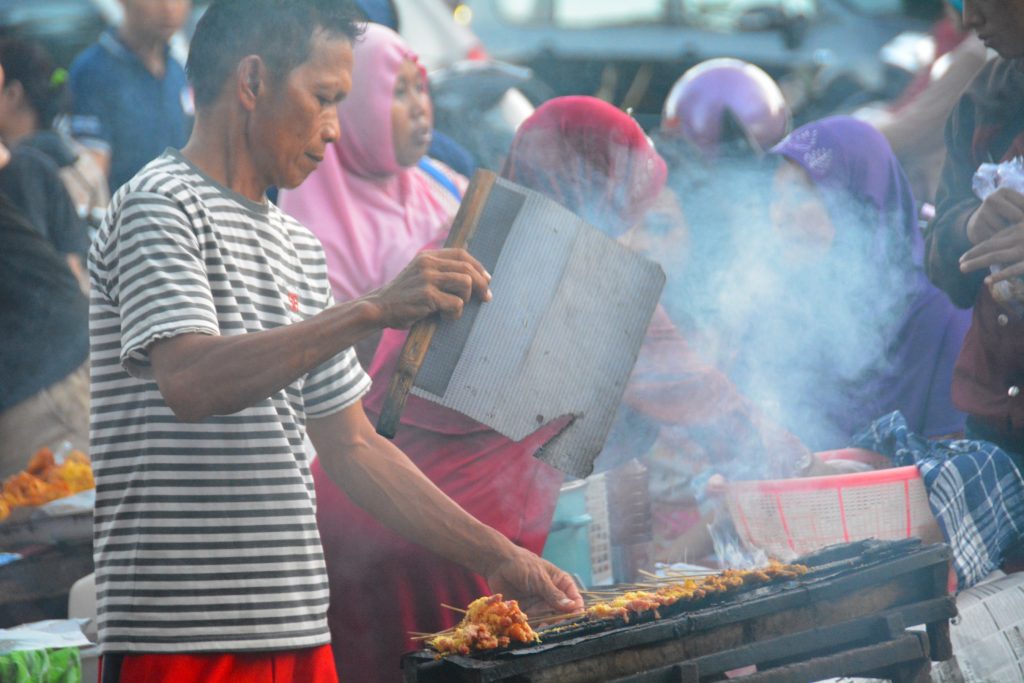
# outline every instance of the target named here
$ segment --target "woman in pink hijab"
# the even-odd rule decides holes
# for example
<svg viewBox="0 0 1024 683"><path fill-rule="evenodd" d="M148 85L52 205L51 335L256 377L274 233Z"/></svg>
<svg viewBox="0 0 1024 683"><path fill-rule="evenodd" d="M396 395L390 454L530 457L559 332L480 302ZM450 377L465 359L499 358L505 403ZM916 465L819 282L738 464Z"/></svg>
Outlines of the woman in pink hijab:
<svg viewBox="0 0 1024 683"><path fill-rule="evenodd" d="M444 237L467 185L466 179L439 162L425 157L432 136L433 114L425 74L416 57L397 33L381 25L368 24L364 36L356 43L352 90L338 108L341 131L340 139L327 148L323 162L297 189L281 191L279 205L311 230L323 243L334 297L339 301L354 299L380 287L395 277L422 247ZM366 365L372 357L372 342L368 349L360 348L360 360Z"/></svg>

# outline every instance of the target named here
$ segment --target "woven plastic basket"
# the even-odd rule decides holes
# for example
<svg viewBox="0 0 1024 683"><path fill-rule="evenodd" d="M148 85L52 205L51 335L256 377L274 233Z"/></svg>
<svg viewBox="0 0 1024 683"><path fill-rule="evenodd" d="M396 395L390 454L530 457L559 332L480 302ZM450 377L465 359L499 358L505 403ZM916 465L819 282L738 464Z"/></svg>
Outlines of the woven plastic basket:
<svg viewBox="0 0 1024 683"><path fill-rule="evenodd" d="M726 490L726 500L738 533L747 546L764 550L769 556L785 560L834 544L870 538L897 539L918 536L932 518L924 486L916 465L850 474L782 480L740 481L730 483ZM863 461L872 459L861 451L835 451L825 457L842 457Z"/></svg>

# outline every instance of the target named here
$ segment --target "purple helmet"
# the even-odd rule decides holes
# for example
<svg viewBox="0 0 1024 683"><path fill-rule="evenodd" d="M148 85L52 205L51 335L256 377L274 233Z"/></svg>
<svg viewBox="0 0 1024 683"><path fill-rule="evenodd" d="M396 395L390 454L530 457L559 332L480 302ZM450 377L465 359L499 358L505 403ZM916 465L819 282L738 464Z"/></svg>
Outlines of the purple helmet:
<svg viewBox="0 0 1024 683"><path fill-rule="evenodd" d="M672 87L664 105L661 127L664 134L683 138L708 155L715 155L724 142L739 138L759 152L769 149L789 132L790 112L781 90L771 77L756 65L732 58L716 58L697 64L685 72Z"/></svg>

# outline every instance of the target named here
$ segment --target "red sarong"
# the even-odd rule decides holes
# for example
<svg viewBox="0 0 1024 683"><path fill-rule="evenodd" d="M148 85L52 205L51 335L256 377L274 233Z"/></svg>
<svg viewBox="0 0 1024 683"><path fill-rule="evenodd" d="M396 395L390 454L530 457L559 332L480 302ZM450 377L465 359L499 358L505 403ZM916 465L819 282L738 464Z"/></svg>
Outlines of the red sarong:
<svg viewBox="0 0 1024 683"><path fill-rule="evenodd" d="M100 679L101 683L339 683L330 646L324 645L319 647L285 651L246 653L157 654L117 654L101 658Z"/></svg>

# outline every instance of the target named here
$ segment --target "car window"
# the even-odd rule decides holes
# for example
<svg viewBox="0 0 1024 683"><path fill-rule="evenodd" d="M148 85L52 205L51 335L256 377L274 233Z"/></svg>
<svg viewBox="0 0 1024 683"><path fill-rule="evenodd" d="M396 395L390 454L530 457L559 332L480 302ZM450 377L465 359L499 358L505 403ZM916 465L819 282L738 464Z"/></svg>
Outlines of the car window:
<svg viewBox="0 0 1024 683"><path fill-rule="evenodd" d="M661 23L666 18L666 0L631 0L627 3L620 0L553 0L553 24L567 28L590 28L642 24Z"/></svg>
<svg viewBox="0 0 1024 683"><path fill-rule="evenodd" d="M876 16L895 15L903 13L905 0L844 0L844 4L848 5L856 11L862 14L870 16Z"/></svg>
<svg viewBox="0 0 1024 683"><path fill-rule="evenodd" d="M728 32L743 30L758 26L758 21L749 21L759 16L766 20L772 16L785 17L802 16L809 19L817 14L817 0L682 0L684 18L687 24L710 30ZM873 0L859 0L867 3ZM766 21L765 28L771 27Z"/></svg>
<svg viewBox="0 0 1024 683"><path fill-rule="evenodd" d="M539 19L539 7L541 4L540 0L496 0L497 9L502 18L511 23L524 24L533 22Z"/></svg>
<svg viewBox="0 0 1024 683"><path fill-rule="evenodd" d="M498 11L504 20L511 23L524 24L542 22L569 29L595 28L641 24L663 23L666 19L666 4L672 0L631 0L627 3L619 0L518 0L495 0Z"/></svg>

